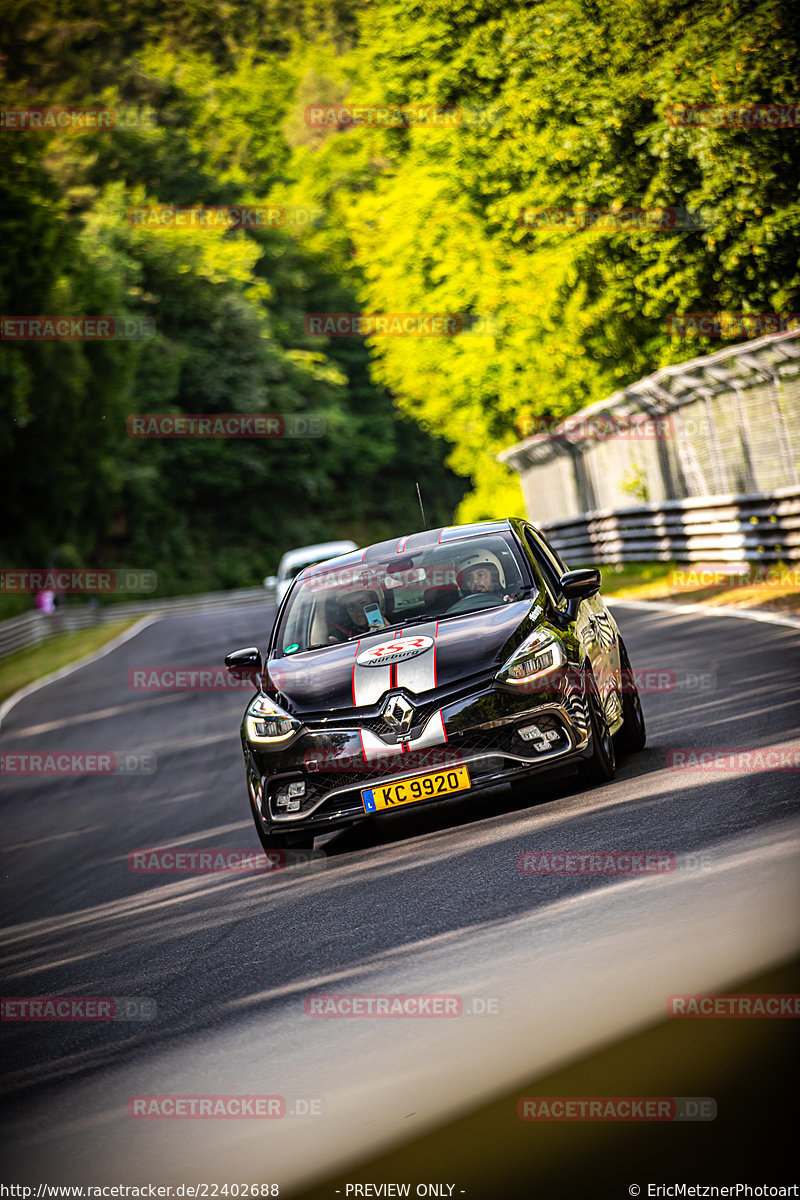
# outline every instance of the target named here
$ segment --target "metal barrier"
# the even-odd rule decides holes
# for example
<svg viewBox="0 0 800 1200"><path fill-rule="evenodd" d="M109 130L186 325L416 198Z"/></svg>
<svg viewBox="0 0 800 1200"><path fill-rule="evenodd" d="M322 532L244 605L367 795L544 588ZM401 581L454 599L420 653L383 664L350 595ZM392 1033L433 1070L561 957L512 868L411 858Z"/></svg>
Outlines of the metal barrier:
<svg viewBox="0 0 800 1200"><path fill-rule="evenodd" d="M571 566L586 563L613 564L648 561L745 565L751 563L800 563L800 487L788 487L766 494L703 497L613 510L598 511L544 525L548 539Z"/></svg>
<svg viewBox="0 0 800 1200"><path fill-rule="evenodd" d="M95 604L63 608L51 614L34 611L0 622L0 658L39 643L57 634L70 632L151 614L164 616L181 615L252 604L276 604L276 589L263 587L201 594L193 596L146 600L102 606Z"/></svg>
<svg viewBox="0 0 800 1200"><path fill-rule="evenodd" d="M661 513L665 531L697 506L681 502L696 499L707 508L712 496L727 508L750 504L750 497L779 496L800 485L800 332L788 332L741 343L690 361L668 366L559 422L540 420L533 435L497 455L520 474L527 515L542 529L560 530L566 521L616 523L616 534L634 530L632 513L638 511L642 531ZM724 534L734 539L727 548L737 548L740 531L735 513L726 516ZM675 547L687 551L696 548L678 536ZM750 551L752 539L741 542L741 549Z"/></svg>

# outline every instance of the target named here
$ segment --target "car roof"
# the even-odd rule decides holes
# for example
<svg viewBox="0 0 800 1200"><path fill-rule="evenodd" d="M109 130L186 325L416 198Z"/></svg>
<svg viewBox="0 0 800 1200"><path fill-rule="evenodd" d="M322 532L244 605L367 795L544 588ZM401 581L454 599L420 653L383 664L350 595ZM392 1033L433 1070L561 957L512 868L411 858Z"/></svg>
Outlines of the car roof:
<svg viewBox="0 0 800 1200"><path fill-rule="evenodd" d="M408 535L377 543L347 555L340 556L337 561L340 566L352 565L383 560L392 554L411 553L438 545L465 540L476 536L509 531L512 527L512 521L506 518L455 526L447 526ZM316 564L312 564L303 573L303 577L313 575Z"/></svg>
<svg viewBox="0 0 800 1200"><path fill-rule="evenodd" d="M306 561L311 562L319 556L325 556L330 557L356 550L356 543L351 540L342 540L310 545L294 549L285 553L280 561L279 570L293 566Z"/></svg>

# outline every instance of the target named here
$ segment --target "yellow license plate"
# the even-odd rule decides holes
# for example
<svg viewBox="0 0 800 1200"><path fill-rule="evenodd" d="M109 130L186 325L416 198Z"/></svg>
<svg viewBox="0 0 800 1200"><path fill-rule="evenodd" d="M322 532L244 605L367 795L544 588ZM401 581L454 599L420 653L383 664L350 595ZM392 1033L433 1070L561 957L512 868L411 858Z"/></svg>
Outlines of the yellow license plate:
<svg viewBox="0 0 800 1200"><path fill-rule="evenodd" d="M365 811L370 813L441 796L472 788L466 765L448 770L438 771L367 789L362 789L361 795Z"/></svg>

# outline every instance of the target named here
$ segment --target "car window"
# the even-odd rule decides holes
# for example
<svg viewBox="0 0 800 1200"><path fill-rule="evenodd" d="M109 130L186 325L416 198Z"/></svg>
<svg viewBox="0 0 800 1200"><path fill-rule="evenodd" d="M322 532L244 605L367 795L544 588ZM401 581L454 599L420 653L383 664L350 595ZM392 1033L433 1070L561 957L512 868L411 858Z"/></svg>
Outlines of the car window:
<svg viewBox="0 0 800 1200"><path fill-rule="evenodd" d="M525 537L528 545L540 570L551 600L556 607L563 607L566 603L560 584L560 577L566 569L562 571L549 550L531 527L525 527Z"/></svg>
<svg viewBox="0 0 800 1200"><path fill-rule="evenodd" d="M541 533L536 531L537 540L543 552L555 566L559 578L570 569L557 552Z"/></svg>
<svg viewBox="0 0 800 1200"><path fill-rule="evenodd" d="M509 534L494 534L447 542L402 555L393 554L374 562L320 565L295 583L273 644L278 655L292 654L321 646L350 641L379 630L394 631L417 623L441 621L518 600L528 594L532 579L514 538Z"/></svg>

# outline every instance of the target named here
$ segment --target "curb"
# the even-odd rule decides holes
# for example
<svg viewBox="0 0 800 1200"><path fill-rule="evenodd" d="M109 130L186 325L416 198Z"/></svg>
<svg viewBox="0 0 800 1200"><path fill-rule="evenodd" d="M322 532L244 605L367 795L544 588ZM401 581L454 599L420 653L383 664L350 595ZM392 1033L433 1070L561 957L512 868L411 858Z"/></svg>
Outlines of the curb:
<svg viewBox="0 0 800 1200"><path fill-rule="evenodd" d="M654 610L682 615L701 615L709 617L727 617L750 620L787 627L800 629L800 617L775 613L762 609L736 609L728 610L723 607L713 607L701 604L678 604L667 601L651 600L617 600L613 597L605 597L605 603L610 606L622 605L638 609L643 611Z"/></svg>

